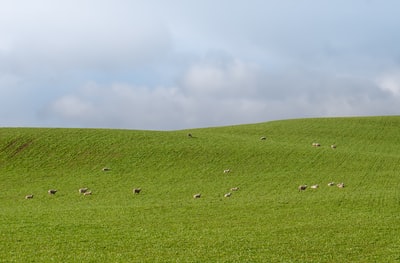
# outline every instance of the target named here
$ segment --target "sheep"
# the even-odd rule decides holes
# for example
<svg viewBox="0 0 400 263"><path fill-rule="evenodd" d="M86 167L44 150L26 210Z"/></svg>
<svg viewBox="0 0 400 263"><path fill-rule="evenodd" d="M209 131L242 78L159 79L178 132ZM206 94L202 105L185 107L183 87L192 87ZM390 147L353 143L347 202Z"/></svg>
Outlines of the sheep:
<svg viewBox="0 0 400 263"><path fill-rule="evenodd" d="M336 184L334 182L330 182L329 184L328 182L328 186L334 186Z"/></svg>
<svg viewBox="0 0 400 263"><path fill-rule="evenodd" d="M222 172L226 173L230 173L230 169L226 169Z"/></svg>
<svg viewBox="0 0 400 263"><path fill-rule="evenodd" d="M239 189L239 187L234 187L229 190L233 191L238 191Z"/></svg>
<svg viewBox="0 0 400 263"><path fill-rule="evenodd" d="M345 186L343 182L338 184L337 183L337 187L342 188L346 187Z"/></svg>
<svg viewBox="0 0 400 263"><path fill-rule="evenodd" d="M259 139L262 140L266 140L266 137L263 136Z"/></svg>
<svg viewBox="0 0 400 263"><path fill-rule="evenodd" d="M231 193L229 192L225 194L224 197L230 197L231 195Z"/></svg>
<svg viewBox="0 0 400 263"><path fill-rule="evenodd" d="M111 169L107 167L106 167L102 168L103 173L104 172L112 170Z"/></svg>
<svg viewBox="0 0 400 263"><path fill-rule="evenodd" d="M191 133L189 133L186 135L190 138L194 138L193 137Z"/></svg>
<svg viewBox="0 0 400 263"><path fill-rule="evenodd" d="M48 190L48 194L52 195L56 194L57 190L53 189L49 189L51 190Z"/></svg>
<svg viewBox="0 0 400 263"><path fill-rule="evenodd" d="M80 188L79 191L80 194L83 194L87 192L88 190L88 188Z"/></svg>
<svg viewBox="0 0 400 263"><path fill-rule="evenodd" d="M331 146L332 149L336 149L336 145L334 144L332 145Z"/></svg>
<svg viewBox="0 0 400 263"><path fill-rule="evenodd" d="M307 186L308 185L300 185L298 188L299 191L303 191L306 190Z"/></svg>
<svg viewBox="0 0 400 263"><path fill-rule="evenodd" d="M312 143L312 146L315 147L320 147L321 146L320 143L317 143L316 142Z"/></svg>
<svg viewBox="0 0 400 263"><path fill-rule="evenodd" d="M32 199L33 197L33 195L31 194L27 195L26 194L25 199Z"/></svg>
<svg viewBox="0 0 400 263"><path fill-rule="evenodd" d="M88 191L84 192L85 197L87 195L92 195L92 192L91 191Z"/></svg>
<svg viewBox="0 0 400 263"><path fill-rule="evenodd" d="M198 194L194 194L193 197L194 198L196 199L201 197L201 195L199 192Z"/></svg>
<svg viewBox="0 0 400 263"><path fill-rule="evenodd" d="M141 188L134 188L133 191L134 194L139 194L141 192Z"/></svg>
<svg viewBox="0 0 400 263"><path fill-rule="evenodd" d="M319 186L317 183L316 185L313 185L309 188L313 189L315 189L319 188Z"/></svg>

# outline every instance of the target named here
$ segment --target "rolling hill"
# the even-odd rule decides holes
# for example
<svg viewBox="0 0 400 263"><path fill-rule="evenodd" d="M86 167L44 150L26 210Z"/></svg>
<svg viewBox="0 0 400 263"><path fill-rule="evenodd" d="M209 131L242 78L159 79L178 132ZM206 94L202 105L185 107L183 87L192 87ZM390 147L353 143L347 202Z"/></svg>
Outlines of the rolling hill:
<svg viewBox="0 0 400 263"><path fill-rule="evenodd" d="M102 129L0 128L0 262L77 262L81 261L96 262L400 262L400 117L396 116L374 117L295 119L243 125L173 131L151 131ZM318 184L320 188L298 191L298 185ZM77 190L87 186L92 192L92 196L82 196ZM343 189L326 185L331 181L346 184ZM223 197L233 187L240 187L228 198ZM131 193L136 186L142 189L140 194ZM58 189L55 195L47 194L48 189ZM31 193L35 198L27 200L23 197ZM193 199L195 193L201 193L201 198ZM314 142L320 143L321 147L311 147ZM109 167L110 171L103 172L102 167Z"/></svg>

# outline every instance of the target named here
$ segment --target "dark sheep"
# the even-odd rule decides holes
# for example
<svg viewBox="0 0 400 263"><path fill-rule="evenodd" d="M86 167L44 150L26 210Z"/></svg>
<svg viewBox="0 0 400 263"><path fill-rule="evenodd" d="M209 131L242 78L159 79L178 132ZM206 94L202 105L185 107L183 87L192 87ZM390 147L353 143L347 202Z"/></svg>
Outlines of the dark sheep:
<svg viewBox="0 0 400 263"><path fill-rule="evenodd" d="M308 185L300 185L298 188L299 191L303 191L306 190L307 186Z"/></svg>
<svg viewBox="0 0 400 263"><path fill-rule="evenodd" d="M52 195L56 194L57 190L53 189L49 189L51 190L48 190L48 194Z"/></svg>
<svg viewBox="0 0 400 263"><path fill-rule="evenodd" d="M88 190L88 188L80 188L79 191L80 194L83 194L87 192Z"/></svg>
<svg viewBox="0 0 400 263"><path fill-rule="evenodd" d="M199 194L197 194L193 195L193 199L194 198L197 199L195 198L200 198L201 196L200 192Z"/></svg>

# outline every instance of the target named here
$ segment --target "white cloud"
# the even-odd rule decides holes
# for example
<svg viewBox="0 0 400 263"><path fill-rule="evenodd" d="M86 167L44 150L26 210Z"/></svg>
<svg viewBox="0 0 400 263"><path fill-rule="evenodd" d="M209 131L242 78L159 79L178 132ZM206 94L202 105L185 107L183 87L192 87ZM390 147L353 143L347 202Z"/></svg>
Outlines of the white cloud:
<svg viewBox="0 0 400 263"><path fill-rule="evenodd" d="M212 61L206 59L188 68L176 85L168 87L137 86L126 83L116 83L109 85L103 85L93 82L87 84L73 94L60 97L49 106L47 115L69 122L71 126L96 127L113 127L139 129L175 129L260 122L275 119L302 117L393 114L400 100L389 99L378 87L370 84L367 79L359 79L346 76L325 76L318 72L304 72L290 71L276 75L272 75L251 64L247 64L237 59Z"/></svg>
<svg viewBox="0 0 400 263"><path fill-rule="evenodd" d="M45 110L45 118L63 118L65 122L70 123L70 126L89 127L108 127L160 129L171 129L181 121L182 113L181 104L182 95L176 93L175 88L154 88L131 86L127 84L113 84L109 86L101 86L93 82L82 87L79 91L72 95L64 96L54 101Z"/></svg>
<svg viewBox="0 0 400 263"><path fill-rule="evenodd" d="M105 1L56 1L40 0L35 2L29 1L17 1L2 5L0 13L0 70L11 71L16 74L43 74L60 71L105 71L109 74L117 70L141 67L152 64L170 52L171 46L171 38L169 30L158 18L145 15L147 9L136 3L129 4L124 1L117 1L111 5ZM20 2L20 6L15 2Z"/></svg>
<svg viewBox="0 0 400 263"><path fill-rule="evenodd" d="M89 119L94 118L96 114L96 110L93 105L91 101L86 101L76 96L68 95L58 99L54 104L53 102L52 108L53 112L63 118L70 119Z"/></svg>
<svg viewBox="0 0 400 263"><path fill-rule="evenodd" d="M226 98L242 96L254 96L258 85L261 77L259 68L254 65L250 65L238 60L234 60L232 61L217 61L217 63L213 63L213 61L203 61L190 67L186 73L182 82L182 85L186 92L194 96L209 96L219 98Z"/></svg>
<svg viewBox="0 0 400 263"><path fill-rule="evenodd" d="M153 129L172 129L246 123L294 117L396 114L400 100L400 83L398 70L400 38L397 33L399 1L390 0L385 2L360 0L352 1L341 0L330 3L313 0L299 2L254 0L250 3L238 1L182 1L72 0L68 1L36 0L3 0L0 9L0 115L3 125L13 125L103 127Z"/></svg>
<svg viewBox="0 0 400 263"><path fill-rule="evenodd" d="M379 77L377 81L378 86L384 91L388 92L393 95L398 97L399 95L400 97L400 70L394 70L390 72L388 72Z"/></svg>

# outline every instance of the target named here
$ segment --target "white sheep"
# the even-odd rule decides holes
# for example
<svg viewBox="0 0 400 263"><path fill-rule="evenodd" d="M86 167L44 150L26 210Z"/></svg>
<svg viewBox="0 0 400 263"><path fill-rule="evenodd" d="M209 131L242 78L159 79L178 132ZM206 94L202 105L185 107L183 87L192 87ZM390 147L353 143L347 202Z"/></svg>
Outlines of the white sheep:
<svg viewBox="0 0 400 263"><path fill-rule="evenodd" d="M88 191L84 192L85 197L87 195L92 195L92 192L91 191Z"/></svg>
<svg viewBox="0 0 400 263"><path fill-rule="evenodd" d="M48 194L54 195L55 193L56 195L57 190L53 189L49 189L51 190L48 190Z"/></svg>
<svg viewBox="0 0 400 263"><path fill-rule="evenodd" d="M336 184L334 182L330 182L329 184L328 182L328 186L334 186Z"/></svg>
<svg viewBox="0 0 400 263"><path fill-rule="evenodd" d="M239 189L239 187L235 187L231 188L231 191L238 191Z"/></svg>
<svg viewBox="0 0 400 263"><path fill-rule="evenodd" d="M312 143L312 146L315 147L320 147L321 146L320 143L317 143L316 142Z"/></svg>
<svg viewBox="0 0 400 263"><path fill-rule="evenodd" d="M334 144L332 145L331 146L332 149L336 149L336 145Z"/></svg>
<svg viewBox="0 0 400 263"><path fill-rule="evenodd" d="M315 189L319 188L319 186L317 183L316 185L313 185L309 188L313 189Z"/></svg>
<svg viewBox="0 0 400 263"><path fill-rule="evenodd" d="M83 194L87 192L88 190L88 188L80 188L79 191L80 194Z"/></svg>
<svg viewBox="0 0 400 263"><path fill-rule="evenodd" d="M263 136L259 139L262 140L266 140L266 137Z"/></svg>
<svg viewBox="0 0 400 263"><path fill-rule="evenodd" d="M141 188L134 188L133 191L134 194L139 194L141 192Z"/></svg>
<svg viewBox="0 0 400 263"><path fill-rule="evenodd" d="M337 187L342 188L346 187L345 186L343 182L338 184L337 183Z"/></svg>
<svg viewBox="0 0 400 263"><path fill-rule="evenodd" d="M226 169L222 172L226 173L230 173L230 169Z"/></svg>
<svg viewBox="0 0 400 263"><path fill-rule="evenodd" d="M197 199L195 198L200 198L201 196L201 195L199 192L198 194L194 194L193 197L193 198Z"/></svg>
<svg viewBox="0 0 400 263"><path fill-rule="evenodd" d="M229 192L225 194L224 193L224 197L230 197L231 195L231 193Z"/></svg>
<svg viewBox="0 0 400 263"><path fill-rule="evenodd" d="M32 199L33 197L33 195L31 194L27 195L26 194L25 199Z"/></svg>
<svg viewBox="0 0 400 263"><path fill-rule="evenodd" d="M299 191L303 191L306 190L307 186L308 185L300 185L298 188Z"/></svg>
<svg viewBox="0 0 400 263"><path fill-rule="evenodd" d="M111 169L107 167L105 167L101 169L103 170L101 171L107 172L105 171L110 171Z"/></svg>

